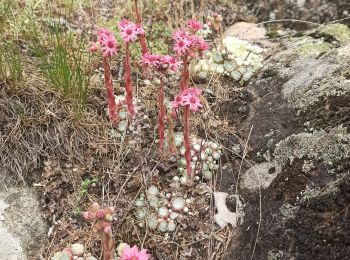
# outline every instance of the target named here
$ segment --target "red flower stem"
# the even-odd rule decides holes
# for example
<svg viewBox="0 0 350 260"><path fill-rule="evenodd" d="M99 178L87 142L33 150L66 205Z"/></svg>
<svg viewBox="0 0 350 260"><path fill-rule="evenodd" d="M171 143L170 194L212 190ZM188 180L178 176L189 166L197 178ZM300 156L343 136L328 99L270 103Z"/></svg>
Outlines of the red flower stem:
<svg viewBox="0 0 350 260"><path fill-rule="evenodd" d="M129 45L130 44L126 43L125 50L125 59L124 63L125 75L124 73L125 81L126 101L127 106L129 115L132 117L135 115L135 111L133 103L133 92L131 74L130 56L129 49Z"/></svg>
<svg viewBox="0 0 350 260"><path fill-rule="evenodd" d="M107 58L105 56L103 59L104 77L105 81L105 85L107 92L108 101L109 117L113 124L117 124L119 121L119 117L117 111L117 106L115 100L113 84L111 72L109 63Z"/></svg>
<svg viewBox="0 0 350 260"><path fill-rule="evenodd" d="M177 150L176 148L174 132L174 123L172 118L171 115L169 115L167 116L168 130L168 136L169 150L170 154L175 154Z"/></svg>
<svg viewBox="0 0 350 260"><path fill-rule="evenodd" d="M148 49L145 35L140 35L140 39L141 51L144 56L147 53L149 53L149 49ZM135 6L136 20L137 24L142 24L142 21L139 9L138 8L138 0L135 0Z"/></svg>
<svg viewBox="0 0 350 260"><path fill-rule="evenodd" d="M159 99L159 129L158 127L159 135L159 151L162 155L163 152L164 142L164 120L165 116L164 97L164 83L163 78L162 76L160 80Z"/></svg>
<svg viewBox="0 0 350 260"><path fill-rule="evenodd" d="M183 119L184 125L184 136L185 154L187 175L187 182L189 186L192 186L193 182L193 176L191 166L191 148L189 132L190 132L189 129L190 128L189 123L190 115L190 111L188 106L185 106L184 109L184 115Z"/></svg>
<svg viewBox="0 0 350 260"><path fill-rule="evenodd" d="M107 233L105 232L103 232L102 244L103 248L103 260L114 260L114 243L112 233L111 231Z"/></svg>
<svg viewBox="0 0 350 260"><path fill-rule="evenodd" d="M183 67L182 77L180 85L181 87L181 91L182 91L188 87L189 81L189 68L187 59L187 55L185 55L183 59L184 66Z"/></svg>

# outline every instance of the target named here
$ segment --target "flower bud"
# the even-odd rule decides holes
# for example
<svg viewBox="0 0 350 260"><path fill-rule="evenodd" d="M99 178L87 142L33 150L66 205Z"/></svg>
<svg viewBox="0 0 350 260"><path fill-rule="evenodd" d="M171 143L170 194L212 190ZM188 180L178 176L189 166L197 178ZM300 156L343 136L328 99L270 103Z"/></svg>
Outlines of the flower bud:
<svg viewBox="0 0 350 260"><path fill-rule="evenodd" d="M176 111L173 111L170 113L171 117L176 118L177 114L176 115Z"/></svg>
<svg viewBox="0 0 350 260"><path fill-rule="evenodd" d="M88 221L93 221L95 217L95 213L94 213L90 211L86 211L88 212L83 212L82 214L85 220Z"/></svg>
<svg viewBox="0 0 350 260"><path fill-rule="evenodd" d="M106 214L105 210L101 209L96 212L96 217L97 219L101 219L105 218Z"/></svg>
<svg viewBox="0 0 350 260"><path fill-rule="evenodd" d="M92 205L92 211L95 212L96 212L100 209L100 205L96 202L95 201Z"/></svg>
<svg viewBox="0 0 350 260"><path fill-rule="evenodd" d="M111 214L106 214L105 219L106 221L111 222L113 219L113 215Z"/></svg>
<svg viewBox="0 0 350 260"><path fill-rule="evenodd" d="M107 225L104 229L105 234L106 233L110 233L112 231L111 226L112 225Z"/></svg>
<svg viewBox="0 0 350 260"><path fill-rule="evenodd" d="M111 214L112 215L114 213L115 209L115 207L111 206L112 207L108 207L106 210L106 214Z"/></svg>

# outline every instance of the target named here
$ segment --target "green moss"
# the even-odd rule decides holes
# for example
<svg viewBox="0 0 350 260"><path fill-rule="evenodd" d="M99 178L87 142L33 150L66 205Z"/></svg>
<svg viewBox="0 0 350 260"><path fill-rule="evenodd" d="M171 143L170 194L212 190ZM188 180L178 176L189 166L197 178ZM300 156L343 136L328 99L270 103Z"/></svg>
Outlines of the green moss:
<svg viewBox="0 0 350 260"><path fill-rule="evenodd" d="M298 46L297 51L299 54L309 56L307 57L318 55L329 51L332 49L332 45L329 43L321 41L308 41Z"/></svg>
<svg viewBox="0 0 350 260"><path fill-rule="evenodd" d="M336 24L331 24L327 25L318 32L317 34L320 36L328 38L330 40L335 40L341 43L346 42L350 40L350 31L349 27L343 24L335 23Z"/></svg>
<svg viewBox="0 0 350 260"><path fill-rule="evenodd" d="M272 38L278 38L280 35L277 30L271 30L267 32L266 35L267 37Z"/></svg>

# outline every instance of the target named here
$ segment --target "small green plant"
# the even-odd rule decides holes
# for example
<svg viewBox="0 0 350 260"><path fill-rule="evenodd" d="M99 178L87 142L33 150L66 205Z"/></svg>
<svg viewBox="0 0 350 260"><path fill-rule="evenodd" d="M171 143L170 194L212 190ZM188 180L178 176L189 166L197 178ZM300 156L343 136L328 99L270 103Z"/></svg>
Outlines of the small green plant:
<svg viewBox="0 0 350 260"><path fill-rule="evenodd" d="M167 54L169 51L169 40L171 37L171 28L164 22L162 21L158 21L153 23L150 29L148 40L150 46L149 46L153 53Z"/></svg>
<svg viewBox="0 0 350 260"><path fill-rule="evenodd" d="M55 88L71 101L76 112L80 113L85 109L85 105L88 95L88 90L92 73L90 63L90 56L84 49L84 41L76 38L69 32L62 31L57 28L54 28L48 40L48 46L44 46L40 44L34 48L35 55L38 56L41 62L41 69L49 84Z"/></svg>
<svg viewBox="0 0 350 260"><path fill-rule="evenodd" d="M88 194L90 187L94 186L98 182L98 178L95 178L91 179L86 179L82 180L78 194L76 198L75 205L73 212L74 215L80 215L81 213L81 200Z"/></svg>
<svg viewBox="0 0 350 260"><path fill-rule="evenodd" d="M0 43L0 82L8 82L12 81L16 82L21 80L23 73L22 65L20 57L20 52L19 48L15 43L11 42L3 42L5 43Z"/></svg>

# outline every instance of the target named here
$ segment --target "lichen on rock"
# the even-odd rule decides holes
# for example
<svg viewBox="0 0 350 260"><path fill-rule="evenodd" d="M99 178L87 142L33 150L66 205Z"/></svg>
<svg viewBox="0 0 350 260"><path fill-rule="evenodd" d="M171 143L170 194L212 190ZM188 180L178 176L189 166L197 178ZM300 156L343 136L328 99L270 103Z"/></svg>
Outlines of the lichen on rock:
<svg viewBox="0 0 350 260"><path fill-rule="evenodd" d="M292 135L278 143L274 152L274 156L276 160L284 164L288 162L292 163L296 158L300 159L306 157L323 161L330 164L350 156L350 135L345 127L339 126L327 132L322 130L311 133L301 133L296 135Z"/></svg>
<svg viewBox="0 0 350 260"><path fill-rule="evenodd" d="M343 24L338 23L334 23L332 24L328 24L323 27L319 30L316 31L316 35L323 37L327 38L326 39L338 41L338 42L342 43L346 42L350 40L350 30L348 26Z"/></svg>

